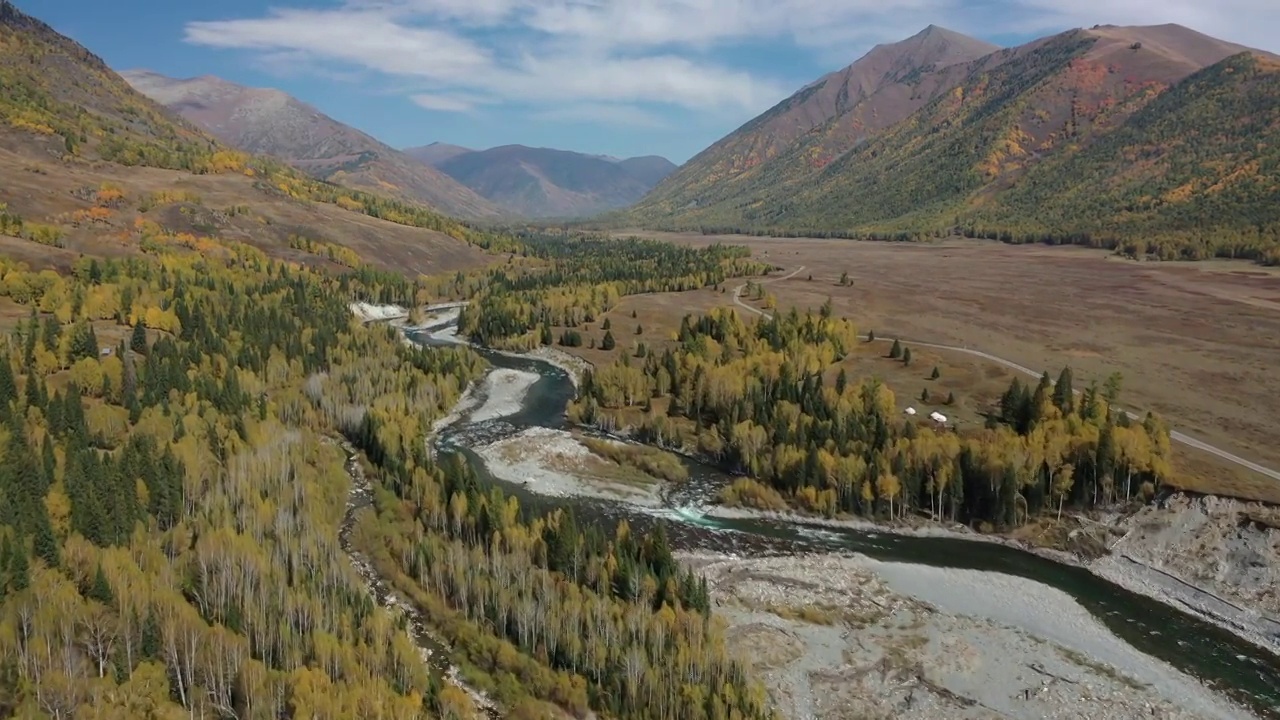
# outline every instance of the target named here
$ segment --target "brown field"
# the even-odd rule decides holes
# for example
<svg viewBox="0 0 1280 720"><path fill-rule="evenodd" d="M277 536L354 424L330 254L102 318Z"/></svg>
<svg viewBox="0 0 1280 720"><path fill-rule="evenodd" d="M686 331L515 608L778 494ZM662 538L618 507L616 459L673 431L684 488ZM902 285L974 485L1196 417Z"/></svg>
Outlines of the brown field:
<svg viewBox="0 0 1280 720"><path fill-rule="evenodd" d="M55 218L89 208L92 203L73 194L80 189L98 189L105 181L125 191L125 204L104 223L88 222L77 228L68 227L65 251L13 238L0 240L0 253L30 262L33 267L56 267L67 264L82 252L111 257L136 253L136 245L121 239L136 217L138 201L147 194L160 191L188 191L200 197L198 205L158 207L144 215L174 232L184 232L246 242L278 258L310 263L325 262L287 245L290 233L350 247L367 262L411 275L471 269L496 261L494 257L439 232L403 226L340 209L336 206L279 198L253 187L254 179L238 174L198 176L174 171L100 163L65 164L52 159L14 152L0 145L0 201L28 221L56 224ZM226 212L234 206L247 210L233 215Z"/></svg>
<svg viewBox="0 0 1280 720"><path fill-rule="evenodd" d="M1280 462L1280 331L1280 271L1238 262L1144 263L1123 260L1100 251L967 241L914 245L829 240L644 233L649 236L699 245L718 241L746 245L784 269L807 268L793 278L768 285L781 307L818 307L830 296L837 310L878 336L968 346L1056 376L1063 365L1072 366L1078 388L1120 370L1124 378L1120 405L1133 411L1156 410L1177 430L1274 469ZM901 405L929 406L965 425L975 422L1012 380L1014 372L965 354L914 348L911 369L882 357L888 348L879 343L847 359L851 376L880 376L894 389ZM1175 445L1186 489L1280 502L1280 483L1198 451ZM628 324L633 307L647 329L675 329L683 313L731 302L731 290L627 298L613 314L615 327ZM941 406L947 390L956 393L956 407ZM920 404L919 393L928 386L934 403ZM854 279L852 288L837 285L842 271ZM926 380L935 363L942 373L938 381ZM599 362L606 354L583 352L586 358Z"/></svg>

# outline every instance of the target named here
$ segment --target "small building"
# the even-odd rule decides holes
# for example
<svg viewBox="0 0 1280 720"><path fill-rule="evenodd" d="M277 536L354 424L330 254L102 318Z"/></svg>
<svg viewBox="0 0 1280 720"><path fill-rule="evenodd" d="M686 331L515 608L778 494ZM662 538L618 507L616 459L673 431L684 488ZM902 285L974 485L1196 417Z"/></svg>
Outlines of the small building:
<svg viewBox="0 0 1280 720"><path fill-rule="evenodd" d="M112 355L114 349L110 347L105 347L100 349L100 357L106 357Z"/></svg>
<svg viewBox="0 0 1280 720"><path fill-rule="evenodd" d="M914 407L907 407L904 411L906 415L913 416L917 414L917 412Z"/></svg>
<svg viewBox="0 0 1280 720"><path fill-rule="evenodd" d="M947 417L935 411L929 415L932 420L941 425L947 423Z"/></svg>

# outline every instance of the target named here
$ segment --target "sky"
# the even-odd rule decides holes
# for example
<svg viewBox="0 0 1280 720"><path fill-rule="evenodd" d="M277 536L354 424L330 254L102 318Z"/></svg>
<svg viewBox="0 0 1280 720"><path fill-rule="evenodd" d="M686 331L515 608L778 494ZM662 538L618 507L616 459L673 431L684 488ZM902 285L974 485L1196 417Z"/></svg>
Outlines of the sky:
<svg viewBox="0 0 1280 720"><path fill-rule="evenodd" d="M1280 0L769 0L225 0L187 3L161 0L16 0L18 5L91 49L115 69L146 69L177 78L211 74L243 85L278 88L398 148L441 141L477 149L513 143L625 157L658 153L679 164L814 79L854 61L877 43L899 41L933 24L1006 46L1070 28L1099 24L1146 25L1176 22L1229 41L1280 52Z"/></svg>

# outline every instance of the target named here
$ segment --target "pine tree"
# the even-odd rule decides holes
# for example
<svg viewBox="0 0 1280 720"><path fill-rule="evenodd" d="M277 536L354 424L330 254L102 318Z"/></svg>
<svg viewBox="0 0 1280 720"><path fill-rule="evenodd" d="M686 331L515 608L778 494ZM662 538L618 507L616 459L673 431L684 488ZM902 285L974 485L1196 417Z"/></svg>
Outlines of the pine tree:
<svg viewBox="0 0 1280 720"><path fill-rule="evenodd" d="M611 329L611 323L610 319L606 317L603 322L601 326L603 330L608 331Z"/></svg>
<svg viewBox="0 0 1280 720"><path fill-rule="evenodd" d="M602 350L609 351L614 349L616 342L610 331L606 330L605 334L602 340L600 347Z"/></svg>
<svg viewBox="0 0 1280 720"><path fill-rule="evenodd" d="M28 557L23 543L19 541L9 565L8 584L12 591L20 592L30 586L30 573Z"/></svg>
<svg viewBox="0 0 1280 720"><path fill-rule="evenodd" d="M902 356L902 347L898 339L895 339L889 353L889 358L894 359L900 359Z"/></svg>
<svg viewBox="0 0 1280 720"><path fill-rule="evenodd" d="M1069 366L1063 368L1054 386L1052 400L1055 406L1065 415L1071 414L1074 410L1074 395L1072 371Z"/></svg>
<svg viewBox="0 0 1280 720"><path fill-rule="evenodd" d="M144 355L147 353L148 346L145 326L140 318L134 325L130 342L130 349L134 352Z"/></svg>
<svg viewBox="0 0 1280 720"><path fill-rule="evenodd" d="M33 513L34 532L33 537L33 552L45 562L48 567L57 568L60 564L60 549L43 502L37 499L35 503L39 506Z"/></svg>
<svg viewBox="0 0 1280 720"><path fill-rule="evenodd" d="M924 388L921 393L920 400L923 402L928 402L930 397L928 388Z"/></svg>
<svg viewBox="0 0 1280 720"><path fill-rule="evenodd" d="M643 328L641 324L637 324L635 330L635 335L639 335L643 334Z"/></svg>
<svg viewBox="0 0 1280 720"><path fill-rule="evenodd" d="M949 392L946 401L946 405L950 406L955 404L955 399L954 392Z"/></svg>
<svg viewBox="0 0 1280 720"><path fill-rule="evenodd" d="M8 354L0 355L0 406L6 407L11 403L17 400L17 387L15 378L10 364Z"/></svg>
<svg viewBox="0 0 1280 720"><path fill-rule="evenodd" d="M902 355L902 359L904 366L909 366L912 360L912 356L910 348L903 348Z"/></svg>
<svg viewBox="0 0 1280 720"><path fill-rule="evenodd" d="M114 603L114 596L101 564L100 563L97 567L92 584L87 595L88 599L95 600L105 605L110 606Z"/></svg>
<svg viewBox="0 0 1280 720"><path fill-rule="evenodd" d="M846 369L842 367L839 372L836 379L836 390L838 394L843 394L847 386L848 380Z"/></svg>
<svg viewBox="0 0 1280 720"><path fill-rule="evenodd" d="M940 378L940 371L938 367L934 366L930 377L932 380L936 380Z"/></svg>

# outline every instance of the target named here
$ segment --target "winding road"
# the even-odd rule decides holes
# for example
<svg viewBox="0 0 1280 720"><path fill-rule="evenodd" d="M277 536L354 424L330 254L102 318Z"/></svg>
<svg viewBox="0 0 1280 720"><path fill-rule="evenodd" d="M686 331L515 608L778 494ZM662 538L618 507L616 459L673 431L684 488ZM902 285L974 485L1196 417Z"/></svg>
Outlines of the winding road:
<svg viewBox="0 0 1280 720"><path fill-rule="evenodd" d="M1228 462L1261 474L1275 480L1280 481L1280 471L1259 464L1181 432L1170 429L1170 439L1192 448L1208 453ZM921 347L965 354L984 359L1034 378L1040 378L1042 373L1012 361L979 350L957 346L913 340L905 338L896 338L901 342ZM734 289L732 297L734 303L745 310L769 318L773 317L771 313L751 306L742 301L741 294L749 283L743 283ZM762 285L790 279L805 269L803 265L786 275L758 282ZM1130 411L1124 411L1130 419L1140 420L1142 416ZM880 341L888 342L889 338L876 338Z"/></svg>

